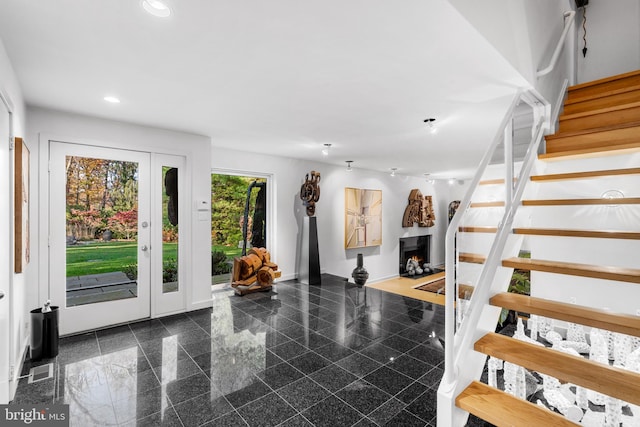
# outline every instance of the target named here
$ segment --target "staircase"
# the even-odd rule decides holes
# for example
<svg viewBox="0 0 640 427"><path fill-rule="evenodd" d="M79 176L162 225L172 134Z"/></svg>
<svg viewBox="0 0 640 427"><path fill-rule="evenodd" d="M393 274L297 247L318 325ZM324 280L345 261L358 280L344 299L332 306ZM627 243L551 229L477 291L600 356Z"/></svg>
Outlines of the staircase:
<svg viewBox="0 0 640 427"><path fill-rule="evenodd" d="M640 271L638 257L640 246L640 90L640 70L569 88L557 134L546 136L546 153L539 155L535 167L545 172L530 176L525 193L528 198L523 199L517 210L530 220L530 226L510 227L510 237L528 236L532 259L501 255L500 269L515 269L532 271L532 296L495 291L495 283L489 293L488 306L509 309L553 319L559 327L568 322L640 338ZM494 357L555 378L561 382L574 384L638 406L632 409L640 419L640 373L590 360L494 333L476 330L473 347L475 352ZM516 397L467 377L468 386L456 389L455 406L497 426L564 426L577 425L558 413ZM458 229L458 234L497 234L501 226L472 225L466 224ZM460 247L459 263L482 264L489 260L474 247L472 252ZM472 201L469 210L495 208L506 203L493 201ZM451 417L458 421L464 417Z"/></svg>

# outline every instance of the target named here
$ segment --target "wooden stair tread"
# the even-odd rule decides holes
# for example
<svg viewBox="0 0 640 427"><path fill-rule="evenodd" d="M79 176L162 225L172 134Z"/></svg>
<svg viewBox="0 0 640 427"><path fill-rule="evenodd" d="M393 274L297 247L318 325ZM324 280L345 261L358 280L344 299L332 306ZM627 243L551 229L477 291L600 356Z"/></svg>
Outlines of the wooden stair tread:
<svg viewBox="0 0 640 427"><path fill-rule="evenodd" d="M481 254L471 253L459 253L459 260L460 262L464 262L478 264L483 264L487 257Z"/></svg>
<svg viewBox="0 0 640 427"><path fill-rule="evenodd" d="M607 92L606 94L597 94L597 96L588 97L564 104L563 114L573 114L581 112L585 112L603 108L611 107L616 105L632 103L640 100L640 85L635 85L620 90Z"/></svg>
<svg viewBox="0 0 640 427"><path fill-rule="evenodd" d="M490 202L471 202L470 207L474 208L495 207L504 207L506 202L502 201L494 201Z"/></svg>
<svg viewBox="0 0 640 427"><path fill-rule="evenodd" d="M575 92L585 88L604 84L615 81L620 80L627 78L636 76L640 76L640 70L635 70L628 72L606 77L599 79L570 86L568 89L569 92Z"/></svg>
<svg viewBox="0 0 640 427"><path fill-rule="evenodd" d="M618 95L636 91L640 89L640 85L637 81L630 84L621 85L617 87L601 88L594 90L582 90L578 89L578 90L570 88L564 104L570 106L577 104L604 99ZM579 90L583 93L578 94Z"/></svg>
<svg viewBox="0 0 640 427"><path fill-rule="evenodd" d="M490 299L491 305L522 312L589 326L634 336L640 337L640 317L628 314L617 314L609 311L550 300L506 292L497 294Z"/></svg>
<svg viewBox="0 0 640 427"><path fill-rule="evenodd" d="M625 169L615 169L605 170L589 171L568 173L564 173L543 175L534 175L530 177L531 181L540 182L551 181L570 180L610 176L614 176L636 174L640 174L640 168L629 168Z"/></svg>
<svg viewBox="0 0 640 427"><path fill-rule="evenodd" d="M613 126L609 126L571 132L562 133L546 136L546 153L566 152L572 150L590 149L604 151L608 150L640 146L640 121L635 121Z"/></svg>
<svg viewBox="0 0 640 427"><path fill-rule="evenodd" d="M538 159L542 161L567 160L572 159L580 159L597 157L601 157L607 155L617 155L636 152L640 151L640 144L636 142L637 143L621 144L617 144L612 147L607 147L603 146L599 147L592 147L575 149L571 149L550 153L539 154Z"/></svg>
<svg viewBox="0 0 640 427"><path fill-rule="evenodd" d="M488 333L477 341L473 347L477 351L553 377L563 381L584 387L637 405L640 404L640 374L620 368L614 367L549 348L522 341L495 333Z"/></svg>
<svg viewBox="0 0 640 427"><path fill-rule="evenodd" d="M625 198L605 199L607 198L581 199L536 199L522 200L522 206L555 206L578 205L607 205L640 204L640 198Z"/></svg>
<svg viewBox="0 0 640 427"><path fill-rule="evenodd" d="M562 122L564 120L571 120L579 118L583 118L605 113L616 112L627 109L638 107L640 106L640 101L636 101L634 102L624 103L598 108L591 110L573 113L567 114L561 114L558 119Z"/></svg>
<svg viewBox="0 0 640 427"><path fill-rule="evenodd" d="M502 260L502 266L519 269L577 276L634 283L640 283L640 269L608 266L596 266L588 264L582 264L565 262L522 258L514 257Z"/></svg>
<svg viewBox="0 0 640 427"><path fill-rule="evenodd" d="M608 77L572 86L568 88L568 95L565 104L570 104L582 102L588 100L605 97L628 91L633 90L640 85L640 74L637 70L630 72Z"/></svg>
<svg viewBox="0 0 640 427"><path fill-rule="evenodd" d="M513 229L514 234L528 235L545 236L574 237L601 238L624 239L636 240L640 239L640 232L634 232L611 230L576 230L566 229L544 228L526 228L522 227Z"/></svg>
<svg viewBox="0 0 640 427"><path fill-rule="evenodd" d="M459 232L474 233L494 233L497 231L497 227L491 226L461 226L458 230Z"/></svg>
<svg viewBox="0 0 640 427"><path fill-rule="evenodd" d="M502 179L490 179L488 180L483 180L478 183L478 185L489 185L504 184L506 180Z"/></svg>
<svg viewBox="0 0 640 427"><path fill-rule="evenodd" d="M548 142L559 139L579 136L582 137L593 134L618 131L624 129L640 127L640 121L634 121L626 123L606 126L596 128L573 131L569 132L557 133L549 135L545 135L545 140Z"/></svg>
<svg viewBox="0 0 640 427"><path fill-rule="evenodd" d="M576 112L572 114L566 114L559 117L559 127L557 132L561 134L571 132L590 129L597 129L640 121L640 101L635 102L621 103L616 105Z"/></svg>
<svg viewBox="0 0 640 427"><path fill-rule="evenodd" d="M516 426L544 426L575 427L576 425L563 416L527 401L515 397L502 391L477 381L474 381L456 397L456 406L486 421L499 427Z"/></svg>

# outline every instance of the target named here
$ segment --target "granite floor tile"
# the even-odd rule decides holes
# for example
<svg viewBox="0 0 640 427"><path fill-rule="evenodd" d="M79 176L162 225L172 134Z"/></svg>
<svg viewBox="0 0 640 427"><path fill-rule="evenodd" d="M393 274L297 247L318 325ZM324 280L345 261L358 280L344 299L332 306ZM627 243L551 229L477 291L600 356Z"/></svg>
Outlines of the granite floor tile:
<svg viewBox="0 0 640 427"><path fill-rule="evenodd" d="M278 427L313 427L313 424L312 424L306 419L301 415L297 415L289 419L278 425Z"/></svg>
<svg viewBox="0 0 640 427"><path fill-rule="evenodd" d="M414 380L385 366L384 366L362 378L372 384L393 396L408 386Z"/></svg>
<svg viewBox="0 0 640 427"><path fill-rule="evenodd" d="M297 410L302 411L314 405L331 394L317 383L308 377L305 377L282 388L277 393Z"/></svg>
<svg viewBox="0 0 640 427"><path fill-rule="evenodd" d="M235 411L233 411L202 425L204 427L247 427L247 424L241 416Z"/></svg>
<svg viewBox="0 0 640 427"><path fill-rule="evenodd" d="M155 413L143 418L119 424L123 427L183 427L182 423L175 412L174 408L170 406L165 409L165 410Z"/></svg>
<svg viewBox="0 0 640 427"><path fill-rule="evenodd" d="M436 367L429 371L419 378L419 381L428 387L433 388L438 386L444 374L444 370L440 368Z"/></svg>
<svg viewBox="0 0 640 427"><path fill-rule="evenodd" d="M418 381L415 381L408 386L395 396L395 397L404 403L408 404L412 402L416 399L429 388L425 385Z"/></svg>
<svg viewBox="0 0 640 427"><path fill-rule="evenodd" d="M182 347L189 356L193 358L202 354L209 353L212 351L212 339L207 337L201 340L184 344L182 344Z"/></svg>
<svg viewBox="0 0 640 427"><path fill-rule="evenodd" d="M293 282L282 282L270 292L236 296L231 289L218 290L210 308L62 338L58 357L51 359L56 379L28 386L25 378L19 382L16 402L51 403L69 403L72 425L93 426L230 426L374 426L435 425L435 388L442 375L443 353L439 340L431 338L432 330L441 335L444 325L443 312L439 307L371 289L355 289L338 276L323 275L322 286L308 286ZM23 375L32 366L42 363L27 360L23 366ZM355 307L356 299L365 305Z"/></svg>
<svg viewBox="0 0 640 427"><path fill-rule="evenodd" d="M385 345L381 342L376 342L371 344L362 350L360 352L364 355L382 364L385 364L400 357L403 352L399 350Z"/></svg>
<svg viewBox="0 0 640 427"><path fill-rule="evenodd" d="M433 366L436 366L441 363L444 359L444 351L433 347L432 345L426 344L422 344L410 350L407 354L419 360L424 363L427 363Z"/></svg>
<svg viewBox="0 0 640 427"><path fill-rule="evenodd" d="M308 375L321 369L331 364L331 361L312 351L307 352L290 360L289 359L289 363L297 369L304 373Z"/></svg>
<svg viewBox="0 0 640 427"><path fill-rule="evenodd" d="M294 341L289 341L275 347L270 350L284 360L287 361L304 353L308 351L304 346Z"/></svg>
<svg viewBox="0 0 640 427"><path fill-rule="evenodd" d="M355 375L359 377L365 376L382 366L382 364L360 353L356 353L339 361L335 363L341 367Z"/></svg>
<svg viewBox="0 0 640 427"><path fill-rule="evenodd" d="M175 405L210 391L211 385L209 378L202 373L198 373L189 377L174 381L168 383L166 387L166 393L173 405Z"/></svg>
<svg viewBox="0 0 640 427"><path fill-rule="evenodd" d="M429 389L412 402L406 408L406 410L423 420L423 421L427 422L437 415L437 391L434 389Z"/></svg>
<svg viewBox="0 0 640 427"><path fill-rule="evenodd" d="M389 426L418 427L424 427L428 425L427 423L406 410L403 410L398 414L386 423L385 426Z"/></svg>
<svg viewBox="0 0 640 427"><path fill-rule="evenodd" d="M161 387L140 392L133 396L112 402L118 423L120 424L147 417L162 410L170 405Z"/></svg>
<svg viewBox="0 0 640 427"><path fill-rule="evenodd" d="M272 392L272 389L263 382L263 381L256 377L251 377L246 382L243 387L225 395L226 398L232 406L236 409L263 396Z"/></svg>
<svg viewBox="0 0 640 427"><path fill-rule="evenodd" d="M304 376L304 374L286 362L284 362L267 369L259 373L257 376L273 389L276 390L286 385L299 379Z"/></svg>
<svg viewBox="0 0 640 427"><path fill-rule="evenodd" d="M332 392L335 392L357 379L355 375L350 373L334 363L310 375L311 378L325 388Z"/></svg>
<svg viewBox="0 0 640 427"><path fill-rule="evenodd" d="M223 396L218 393L205 392L205 393L175 405L175 409L182 422L185 426L199 426L207 422L218 418L233 411L233 407L229 403Z"/></svg>
<svg viewBox="0 0 640 427"><path fill-rule="evenodd" d="M408 351L417 346L417 344L413 341L402 337L398 335L394 335L389 337L382 340L380 343L386 346L397 350L403 353Z"/></svg>
<svg viewBox="0 0 640 427"><path fill-rule="evenodd" d="M371 420L367 418L362 418L359 422L354 425L354 427L378 427L378 425L374 422Z"/></svg>
<svg viewBox="0 0 640 427"><path fill-rule="evenodd" d="M316 349L331 343L334 341L325 336L311 330L308 334L302 336L295 339L295 341L309 349Z"/></svg>
<svg viewBox="0 0 640 427"><path fill-rule="evenodd" d="M367 415L376 409L392 397L392 396L360 378L337 392L336 395L363 414Z"/></svg>
<svg viewBox="0 0 640 427"><path fill-rule="evenodd" d="M368 418L372 420L379 426L389 425L391 427L392 425L387 423L403 410L406 406L405 404L397 399L394 398L389 400L377 409L370 414L369 414Z"/></svg>
<svg viewBox="0 0 640 427"><path fill-rule="evenodd" d="M201 371L198 365L190 358L185 358L171 363L164 364L153 369L154 372L161 384L167 384L174 381L200 373Z"/></svg>
<svg viewBox="0 0 640 427"><path fill-rule="evenodd" d="M403 355L385 365L414 379L418 379L424 375L432 369L431 365L424 363L410 356L406 355Z"/></svg>
<svg viewBox="0 0 640 427"><path fill-rule="evenodd" d="M335 396L332 395L303 412L302 415L311 422L314 426L319 427L352 426L363 417L356 410Z"/></svg>
<svg viewBox="0 0 640 427"><path fill-rule="evenodd" d="M238 412L249 426L262 427L275 426L296 415L296 410L275 393L271 393L238 409Z"/></svg>
<svg viewBox="0 0 640 427"><path fill-rule="evenodd" d="M332 340L330 343L324 346L318 348L314 350L315 352L332 361L332 362L336 362L344 358L349 356L354 353L354 351Z"/></svg>

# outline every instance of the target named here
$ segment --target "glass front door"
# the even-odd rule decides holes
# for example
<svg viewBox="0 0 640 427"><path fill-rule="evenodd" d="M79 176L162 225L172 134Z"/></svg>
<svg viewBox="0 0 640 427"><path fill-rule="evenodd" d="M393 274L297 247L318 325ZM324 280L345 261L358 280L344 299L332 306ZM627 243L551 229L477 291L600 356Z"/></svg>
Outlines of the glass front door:
<svg viewBox="0 0 640 427"><path fill-rule="evenodd" d="M151 259L150 182L150 154L132 151L111 149L51 141L50 150L50 286L52 305L60 306L60 334L67 334L116 324L150 316L150 265Z"/></svg>

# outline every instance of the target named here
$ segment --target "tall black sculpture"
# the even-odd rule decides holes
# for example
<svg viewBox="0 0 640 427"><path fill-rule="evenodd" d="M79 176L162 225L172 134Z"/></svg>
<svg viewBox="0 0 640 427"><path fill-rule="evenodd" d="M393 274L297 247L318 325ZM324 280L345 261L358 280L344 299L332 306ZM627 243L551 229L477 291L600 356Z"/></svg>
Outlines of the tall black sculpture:
<svg viewBox="0 0 640 427"><path fill-rule="evenodd" d="M311 171L305 178L305 182L301 185L300 197L306 208L307 215L304 219L303 223L301 251L298 280L303 283L311 285L321 285L319 254L317 231L317 223L315 215L315 206L319 199L320 195L320 190L319 183L321 178L319 172L315 171Z"/></svg>

